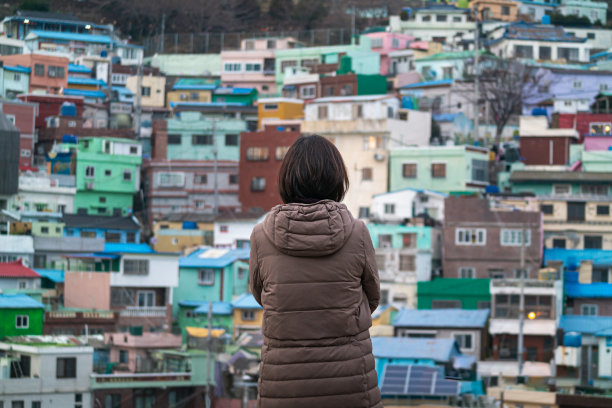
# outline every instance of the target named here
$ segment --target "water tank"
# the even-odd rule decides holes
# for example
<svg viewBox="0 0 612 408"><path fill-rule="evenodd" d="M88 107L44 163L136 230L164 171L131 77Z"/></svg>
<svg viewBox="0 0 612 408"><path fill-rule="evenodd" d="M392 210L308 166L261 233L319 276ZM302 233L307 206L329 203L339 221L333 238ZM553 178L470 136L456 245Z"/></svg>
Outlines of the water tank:
<svg viewBox="0 0 612 408"><path fill-rule="evenodd" d="M581 337L581 333L575 332L567 332L564 334L563 341L563 345L567 347L580 347L582 338Z"/></svg>
<svg viewBox="0 0 612 408"><path fill-rule="evenodd" d="M75 104L70 102L65 102L61 104L60 112L60 116L64 116L75 117L77 116L77 109Z"/></svg>
<svg viewBox="0 0 612 408"><path fill-rule="evenodd" d="M551 23L551 17L548 15L544 15L541 20L542 25L543 24L550 25Z"/></svg>
<svg viewBox="0 0 612 408"><path fill-rule="evenodd" d="M78 143L78 139L77 136L69 134L64 134L62 137L62 143L71 144L76 144Z"/></svg>
<svg viewBox="0 0 612 408"><path fill-rule="evenodd" d="M532 111L532 116L543 116L547 117L548 116L547 111L545 108L533 108Z"/></svg>

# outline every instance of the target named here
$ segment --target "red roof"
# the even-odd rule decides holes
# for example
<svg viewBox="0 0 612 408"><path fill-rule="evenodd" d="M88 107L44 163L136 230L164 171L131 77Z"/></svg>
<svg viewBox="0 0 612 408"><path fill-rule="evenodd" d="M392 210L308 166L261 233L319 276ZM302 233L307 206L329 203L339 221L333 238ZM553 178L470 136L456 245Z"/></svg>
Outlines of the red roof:
<svg viewBox="0 0 612 408"><path fill-rule="evenodd" d="M39 278L41 277L38 273L31 269L23 265L21 260L17 260L17 261L5 263L0 263L0 278Z"/></svg>

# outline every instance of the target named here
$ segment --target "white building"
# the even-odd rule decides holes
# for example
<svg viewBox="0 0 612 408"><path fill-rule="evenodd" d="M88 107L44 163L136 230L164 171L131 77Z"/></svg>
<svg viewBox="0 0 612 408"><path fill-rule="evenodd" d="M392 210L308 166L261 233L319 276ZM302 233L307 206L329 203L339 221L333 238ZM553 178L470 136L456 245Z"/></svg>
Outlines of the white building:
<svg viewBox="0 0 612 408"><path fill-rule="evenodd" d="M460 8L450 5L439 3L430 3L427 7L415 9L413 16L408 16L408 19L402 19L402 16L390 16L389 23L390 31L414 36L417 41L430 41L441 42L447 44L453 44L459 41L466 34L474 30L475 26L474 22L468 21L469 9Z"/></svg>
<svg viewBox="0 0 612 408"><path fill-rule="evenodd" d="M242 248L250 248L250 237L253 230L256 225L264 220L265 215L259 216L247 213L227 213L216 218L213 225L213 243L216 248L229 248L233 249Z"/></svg>
<svg viewBox="0 0 612 408"><path fill-rule="evenodd" d="M381 95L368 96L332 97L315 99L305 106L305 120L302 126L302 132L318 134L327 138L334 143L342 155L347 169L350 185L344 201L354 216L367 217L374 195L386 192L388 181L388 151L393 148L411 146L428 146L431 133L431 113L412 110L401 110L399 101L395 96Z"/></svg>
<svg viewBox="0 0 612 408"><path fill-rule="evenodd" d="M446 194L430 190L425 190L410 188L379 194L374 196L370 214L373 219L385 222L402 222L407 219L423 214L427 214L436 221L443 222L444 214L444 201L448 194Z"/></svg>
<svg viewBox="0 0 612 408"><path fill-rule="evenodd" d="M606 50L612 47L612 29L592 27L584 28L586 27L568 27L565 29L567 34L574 35L579 38L586 38L586 43L591 45L592 50Z"/></svg>
<svg viewBox="0 0 612 408"><path fill-rule="evenodd" d="M8 203L8 209L15 212L40 211L48 211L58 213L74 213L74 197L76 193L76 187L68 187L60 186L60 181L52 176L38 176L30 174L19 176L19 187L18 194L11 197Z"/></svg>
<svg viewBox="0 0 612 408"><path fill-rule="evenodd" d="M579 0L561 0L561 3L557 9L562 15L574 15L580 17L587 17L591 23L600 22L604 25L607 23L606 13L607 15L608 4L603 1Z"/></svg>
<svg viewBox="0 0 612 408"><path fill-rule="evenodd" d="M27 407L62 408L70 407L81 408L88 408L93 406L90 388L90 376L93 371L93 349L82 340L78 346L73 342L74 338L46 336L26 336L12 342L0 342L0 401L4 407ZM38 346L34 343L44 343L44 346Z"/></svg>
<svg viewBox="0 0 612 408"><path fill-rule="evenodd" d="M11 262L21 258L23 260L23 264L28 267L33 265L33 258L34 252L33 237L28 235L0 235L0 262Z"/></svg>
<svg viewBox="0 0 612 408"><path fill-rule="evenodd" d="M518 11L519 15L528 16L532 22L541 22L544 16L551 15L555 11L557 4L556 2L551 2L550 0L546 0L546 2L541 2L526 0L519 2L518 7Z"/></svg>

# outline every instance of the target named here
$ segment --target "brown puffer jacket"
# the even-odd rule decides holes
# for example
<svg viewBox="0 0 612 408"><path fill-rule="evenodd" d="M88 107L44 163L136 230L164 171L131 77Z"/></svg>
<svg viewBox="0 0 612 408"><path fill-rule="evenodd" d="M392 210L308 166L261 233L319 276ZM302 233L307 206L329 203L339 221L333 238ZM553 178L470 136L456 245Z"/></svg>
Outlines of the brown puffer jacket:
<svg viewBox="0 0 612 408"><path fill-rule="evenodd" d="M379 281L374 251L368 231L363 222L354 220L344 204L326 200L313 204L287 204L274 207L263 223L256 226L251 236L250 277L252 293L264 309L263 327L264 341L259 383L259 408L335 408L382 407L368 329L371 325L371 313L378 305L380 294Z"/></svg>

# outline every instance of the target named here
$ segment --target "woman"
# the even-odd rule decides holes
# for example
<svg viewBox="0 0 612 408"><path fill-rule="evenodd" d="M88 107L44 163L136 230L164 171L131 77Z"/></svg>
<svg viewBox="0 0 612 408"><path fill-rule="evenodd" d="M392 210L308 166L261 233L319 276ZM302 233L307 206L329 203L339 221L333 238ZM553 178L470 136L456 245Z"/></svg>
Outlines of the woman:
<svg viewBox="0 0 612 408"><path fill-rule="evenodd" d="M280 170L278 181L280 195L284 203L273 208L263 222L255 227L251 237L250 284L254 298L264 307L262 359L259 382L259 407L268 408L333 408L382 407L369 334L372 313L378 305L380 294L379 281L374 251L368 231L363 222L354 219L344 204L340 203L348 188L348 177L342 157L334 145L321 136L301 136L287 152Z"/></svg>

